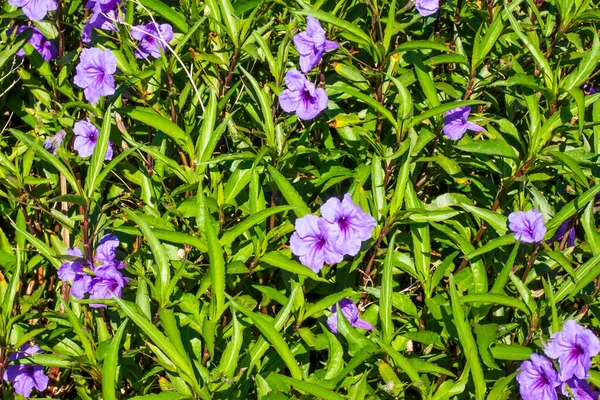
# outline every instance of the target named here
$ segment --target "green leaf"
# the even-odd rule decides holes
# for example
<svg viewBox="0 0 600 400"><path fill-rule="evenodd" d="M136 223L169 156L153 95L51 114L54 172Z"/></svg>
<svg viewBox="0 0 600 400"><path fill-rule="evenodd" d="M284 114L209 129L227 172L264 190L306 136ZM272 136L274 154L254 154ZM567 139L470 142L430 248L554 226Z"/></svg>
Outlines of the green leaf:
<svg viewBox="0 0 600 400"><path fill-rule="evenodd" d="M210 319L213 323L217 323L225 309L225 264L222 247L218 239L217 233L213 224L212 217L209 212L207 203L202 205L205 207L204 232L206 239L210 264L210 274L212 291L211 298L211 304Z"/></svg>
<svg viewBox="0 0 600 400"><path fill-rule="evenodd" d="M499 360L518 361L525 360L529 358L534 351L528 347L523 346L515 344L510 345L502 344L497 344L491 347L491 352L494 358Z"/></svg>
<svg viewBox="0 0 600 400"><path fill-rule="evenodd" d="M369 47L375 47L371 37L364 32L361 28L356 25L325 12L317 10L310 10L308 11L297 11L297 14L304 15L311 15L320 21L329 23L337 27L342 30L347 38L351 40Z"/></svg>
<svg viewBox="0 0 600 400"><path fill-rule="evenodd" d="M518 154L509 144L502 140L496 139L489 139L485 140L463 140L455 146L460 150L471 153L482 154L509 158L514 159L518 159Z"/></svg>
<svg viewBox="0 0 600 400"><path fill-rule="evenodd" d="M518 299L501 294L481 293L482 294L462 295L460 299L461 304L471 303L475 303L480 302L486 304L497 304L518 309L524 312L525 314L530 315L530 312L524 302Z"/></svg>
<svg viewBox="0 0 600 400"><path fill-rule="evenodd" d="M600 42L597 35L594 35L591 49L585 52L581 60L577 64L574 70L565 77L561 82L561 88L567 92L575 88L579 88L589 77L595 69L600 61Z"/></svg>
<svg viewBox="0 0 600 400"><path fill-rule="evenodd" d="M554 299L557 304L569 296L576 296L583 288L589 284L600 275L600 253L595 255L582 265L575 271L575 277L573 280L569 279L563 282L557 291Z"/></svg>
<svg viewBox="0 0 600 400"><path fill-rule="evenodd" d="M487 243L474 251L469 253L465 255L465 258L470 259L474 258L480 255L485 254L497 248L511 244L515 243L514 233L511 233L491 240Z"/></svg>
<svg viewBox="0 0 600 400"><path fill-rule="evenodd" d="M361 92L353 88L349 85L343 82L338 82L332 87L340 91L361 101L374 109L387 119L392 125L396 131L399 131L399 127L392 113L385 106L381 104L374 98L370 95Z"/></svg>
<svg viewBox="0 0 600 400"><path fill-rule="evenodd" d="M301 380L288 377L284 375L278 374L277 377L289 385L294 387L299 390L303 391L314 396L318 398L329 400L344 400L344 397L334 392L327 389L323 388L314 382L305 382Z"/></svg>
<svg viewBox="0 0 600 400"><path fill-rule="evenodd" d="M262 124L267 141L267 145L271 148L276 148L275 137L275 128L272 113L272 102L270 96L266 93L258 82L250 73L240 66L240 68L248 80L250 82L256 96L257 103L260 105L262 113Z"/></svg>
<svg viewBox="0 0 600 400"><path fill-rule="evenodd" d="M290 206L294 207L293 211L299 219L300 218L311 213L310 209L296 190L281 173L272 166L268 165L268 169L279 190Z"/></svg>
<svg viewBox="0 0 600 400"><path fill-rule="evenodd" d="M143 107L124 107L116 110L117 112L148 125L162 132L171 138L192 157L195 155L194 145L190 138L178 125L163 117L152 109Z"/></svg>
<svg viewBox="0 0 600 400"><path fill-rule="evenodd" d="M174 25L180 30L185 34L189 29L185 16L170 6L168 6L159 0L138 0L142 5L155 12L163 18L170 22Z"/></svg>
<svg viewBox="0 0 600 400"><path fill-rule="evenodd" d="M320 277L307 267L295 261L288 258L279 252L274 251L264 254L260 259L260 261L283 270L299 275L307 276L316 281L325 282L329 282L325 279Z"/></svg>
<svg viewBox="0 0 600 400"><path fill-rule="evenodd" d="M223 352L220 363L217 369L229 377L234 377L236 368L238 364L238 360L243 342L243 332L244 328L242 324L239 323L235 312L232 312L232 328L233 332L231 338Z"/></svg>
<svg viewBox="0 0 600 400"><path fill-rule="evenodd" d="M98 135L89 166L84 188L88 198L92 198L94 193L102 181L98 179L103 168L105 157L109 144L109 139L111 127L111 114L112 108L109 104L104 114L102 126Z"/></svg>
<svg viewBox="0 0 600 400"><path fill-rule="evenodd" d="M394 328L392 318L392 304L393 282L393 257L395 250L395 243L396 233L394 233L389 243L383 267L383 273L381 283L381 292L379 312L381 324L382 324L382 333L383 341L388 344L391 342Z"/></svg>
<svg viewBox="0 0 600 400"><path fill-rule="evenodd" d="M169 261L162 245L147 222L133 211L123 208L123 210L127 216L129 218L138 225L139 229L148 242L158 269L156 285L160 295L161 306L164 306L169 300L170 294L167 292L171 278Z"/></svg>
<svg viewBox="0 0 600 400"><path fill-rule="evenodd" d="M400 44L396 48L391 54L395 54L408 51L415 50L437 50L445 52L453 52L448 46L444 45L441 41L435 42L436 41L420 40L412 40Z"/></svg>
<svg viewBox="0 0 600 400"><path fill-rule="evenodd" d="M27 44L29 40L33 34L33 30L27 29L19 34L15 39L13 43L8 49L4 48L0 53L0 67L1 69L8 60L14 60L15 54Z"/></svg>
<svg viewBox="0 0 600 400"><path fill-rule="evenodd" d="M252 214L223 234L220 240L221 246L227 246L233 243L238 237L264 221L269 217L278 213L294 209L293 206L284 206L277 206L271 207L254 214Z"/></svg>
<svg viewBox="0 0 600 400"><path fill-rule="evenodd" d="M243 306L239 304L231 297L225 294L234 308L248 317L265 338L270 342L282 359L289 370L293 378L300 380L302 379L302 373L295 359L286 342L273 325L271 321L267 320L262 314L257 314L252 312ZM293 303L292 296L289 301Z"/></svg>
<svg viewBox="0 0 600 400"><path fill-rule="evenodd" d="M125 319L118 329L111 341L108 351L103 363L102 374L102 390L103 400L116 400L119 398L116 393L118 385L118 371L117 369L118 365L119 353L121 342L128 320L129 319Z"/></svg>
<svg viewBox="0 0 600 400"><path fill-rule="evenodd" d="M469 324L465 317L465 313L461 305L461 297L457 292L454 279L454 275L451 275L449 288L453 315L453 321L457 330L459 339L461 346L471 370L473 381L475 388L475 399L482 400L485 398L486 388L486 384L484 375L477 349L477 345Z"/></svg>
<svg viewBox="0 0 600 400"><path fill-rule="evenodd" d="M59 159L47 151L29 135L13 129L9 129L9 132L19 140L28 146L36 149L36 154L52 165L58 172L62 174L71 186L75 193L80 194L80 189L74 176Z"/></svg>
<svg viewBox="0 0 600 400"><path fill-rule="evenodd" d="M184 380L194 388L197 393L201 394L202 391L199 385L199 377L196 377L193 369L191 365L187 363L185 355L179 353L175 346L171 342L150 320L146 318L138 307L133 303L121 299L115 295L114 300L119 307L141 330L172 363L182 372ZM202 399L207 398L201 395ZM156 354L160 357L162 355ZM156 350L152 350L156 353Z"/></svg>

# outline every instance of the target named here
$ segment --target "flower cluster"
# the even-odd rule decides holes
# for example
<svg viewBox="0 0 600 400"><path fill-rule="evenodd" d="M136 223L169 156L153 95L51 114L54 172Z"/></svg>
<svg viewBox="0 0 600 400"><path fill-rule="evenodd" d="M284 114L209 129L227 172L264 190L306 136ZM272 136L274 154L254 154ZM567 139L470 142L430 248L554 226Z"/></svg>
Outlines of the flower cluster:
<svg viewBox="0 0 600 400"><path fill-rule="evenodd" d="M95 254L92 261L84 259L81 251L76 248L67 250L68 255L77 258L62 264L58 271L59 278L64 281L71 281L71 292L72 296L79 299L83 299L87 293L90 299L110 299L114 296L121 297L123 289L127 282L119 270L125 268L125 264L116 259L116 250L120 243L116 236L109 234L103 237L98 244ZM97 308L104 307L102 304L91 304L91 307Z"/></svg>
<svg viewBox="0 0 600 400"><path fill-rule="evenodd" d="M13 30L17 36L18 35L27 30L31 30L33 31L32 35L28 41L33 47L42 57L46 61L50 61L57 57L58 53L58 50L53 42L47 39L37 28L29 26L22 26L14 28L10 31L12 34ZM22 48L15 54L20 57L25 57L25 52Z"/></svg>
<svg viewBox="0 0 600 400"><path fill-rule="evenodd" d="M336 42L325 39L325 31L314 17L308 15L307 20L306 30L295 35L293 39L295 47L301 57L299 62L302 73L294 69L287 72L285 77L286 89L280 94L279 99L280 104L283 110L287 112L295 112L298 118L306 120L313 119L323 110L327 107L328 99L327 95L324 89L320 88L316 88L315 84L309 81L304 74L309 72L318 65L324 53L339 48Z"/></svg>
<svg viewBox="0 0 600 400"><path fill-rule="evenodd" d="M16 393L29 398L34 387L41 392L47 388L49 382L49 378L44 372L44 366L29 364L18 364L16 365L8 365L4 372L3 379L12 383ZM32 355L38 353L45 353L36 345L31 346L25 343L17 352L14 352L9 356L8 361L15 361Z"/></svg>
<svg viewBox="0 0 600 400"><path fill-rule="evenodd" d="M542 241L546 233L546 226L542 215L536 208L525 212L521 211L511 213L508 217L510 230L515 233L515 239L525 243L538 243Z"/></svg>
<svg viewBox="0 0 600 400"><path fill-rule="evenodd" d="M600 353L600 341L591 331L578 325L575 321L570 320L565 323L562 331L554 334L545 350L547 356L558 361L560 373L556 371L552 362L548 358L534 353L530 359L522 363L516 378L520 385L520 392L523 400L553 400L558 399L557 388L560 388L562 395L578 400L598 399L598 393L592 391L586 380L589 376L589 370L591 366L591 358Z"/></svg>
<svg viewBox="0 0 600 400"><path fill-rule="evenodd" d="M292 253L299 257L301 263L317 273L322 269L324 263L333 264L342 261L344 255L354 256L359 252L362 242L369 239L376 224L375 218L363 212L361 208L355 204L349 194L345 194L342 201L336 198L329 199L320 209L322 217L317 217L313 215L308 215L296 220L294 232L290 239L290 246Z"/></svg>

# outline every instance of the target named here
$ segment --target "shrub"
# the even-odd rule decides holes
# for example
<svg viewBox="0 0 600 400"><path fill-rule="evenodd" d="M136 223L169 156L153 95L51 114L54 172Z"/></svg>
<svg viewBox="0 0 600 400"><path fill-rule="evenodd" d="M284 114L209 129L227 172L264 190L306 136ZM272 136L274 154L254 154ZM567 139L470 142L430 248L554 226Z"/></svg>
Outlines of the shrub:
<svg viewBox="0 0 600 400"><path fill-rule="evenodd" d="M508 399L596 398L600 377L596 370L600 262L599 199L600 103L593 87L600 55L596 3L565 0L500 2L377 1L151 0L10 0L2 4L0 183L0 384L4 399L23 396L75 399L249 399L311 398L334 399Z"/></svg>

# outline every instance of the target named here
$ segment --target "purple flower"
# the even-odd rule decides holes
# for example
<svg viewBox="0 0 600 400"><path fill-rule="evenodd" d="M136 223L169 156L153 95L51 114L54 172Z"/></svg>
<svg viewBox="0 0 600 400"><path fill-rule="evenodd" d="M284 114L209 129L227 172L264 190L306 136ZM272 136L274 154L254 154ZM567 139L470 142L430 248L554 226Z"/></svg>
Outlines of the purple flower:
<svg viewBox="0 0 600 400"><path fill-rule="evenodd" d="M88 0L85 6L86 8L90 8L94 13L102 12L106 12L117 9L121 2L121 0Z"/></svg>
<svg viewBox="0 0 600 400"><path fill-rule="evenodd" d="M335 244L340 234L339 228L336 225L330 224L323 218L319 218L313 215L307 215L296 220L295 225L295 231L290 240L290 247L293 254L299 257L301 263L309 268L316 273L320 271L324 263L333 264L339 262L343 259L343 255L336 250Z"/></svg>
<svg viewBox="0 0 600 400"><path fill-rule="evenodd" d="M561 224L557 230L555 235L554 240L559 242L563 240L564 236L567 235L568 237L566 243L569 248L575 245L575 239L576 233L574 224L570 227L572 224L572 220L568 219Z"/></svg>
<svg viewBox="0 0 600 400"><path fill-rule="evenodd" d="M524 400L558 400L558 395L555 389L562 383L558 378L558 374L554 369L552 362L545 357L537 354L532 354L529 360L523 362L519 368L520 372L517 374L516 378L520 386L520 394Z"/></svg>
<svg viewBox="0 0 600 400"><path fill-rule="evenodd" d="M463 137L467 130L478 132L484 131L484 128L474 123L468 121L468 117L471 111L471 106L464 106L446 112L443 130L444 134L449 138L453 140L459 140Z"/></svg>
<svg viewBox="0 0 600 400"><path fill-rule="evenodd" d="M592 391L587 381L582 379L573 378L565 382L561 386L561 390L562 394L570 399L579 400L598 400L599 394L600 393ZM566 387L568 385L570 392L569 392Z"/></svg>
<svg viewBox="0 0 600 400"><path fill-rule="evenodd" d="M56 0L8 0L8 3L13 6L22 7L23 12L30 20L34 21L38 21L44 19L48 11L52 11L57 9L58 5Z"/></svg>
<svg viewBox="0 0 600 400"><path fill-rule="evenodd" d="M349 194L345 194L342 201L336 198L330 198L321 208L321 216L328 222L332 224L336 224L340 230L340 234L336 243L336 248L338 252L352 256L356 255L360 249L362 241L367 240L371 238L372 230L377 224L375 220L371 215L364 213L360 207L355 204Z"/></svg>
<svg viewBox="0 0 600 400"><path fill-rule="evenodd" d="M72 296L78 299L83 299L89 290L89 286L91 282L92 277L84 271L84 268L89 268L88 262L83 259L83 255L79 249L75 248L76 249L67 249L67 253L69 256L82 258L79 260L68 261L62 264L57 273L59 278L63 281L72 281L71 290Z"/></svg>
<svg viewBox="0 0 600 400"><path fill-rule="evenodd" d="M43 145L45 149L46 150L56 156L58 148L59 148L63 141L65 137L66 133L63 129L53 136L48 137L44 142Z"/></svg>
<svg viewBox="0 0 600 400"><path fill-rule="evenodd" d="M33 34L28 41L34 48L42 57L46 61L50 61L58 55L58 51L56 47L53 42L47 39L37 28L28 26L21 26L16 29L16 36L23 32L29 29L33 30ZM20 49L16 54L17 56L24 57L25 53L24 49ZM11 33L15 28L11 31Z"/></svg>
<svg viewBox="0 0 600 400"><path fill-rule="evenodd" d="M554 334L551 341L544 352L551 358L558 360L561 371L561 380L566 381L574 377L584 379L588 377L588 372L591 366L591 358L600 353L600 342L596 336L589 330L579 326L574 320L570 320L565 323L562 331Z"/></svg>
<svg viewBox="0 0 600 400"><path fill-rule="evenodd" d="M323 110L327 107L328 102L328 98L324 89L315 87L315 84L307 80L303 74L294 69L287 72L285 78L287 88L280 94L279 99L280 104L283 110L287 112L295 112L298 118L306 120L314 118Z"/></svg>
<svg viewBox="0 0 600 400"><path fill-rule="evenodd" d="M118 238L110 234L106 234L98 243L92 265L86 260L81 260L69 261L62 264L58 272L59 278L64 281L72 281L71 292L75 298L83 299L88 292L90 299L108 299L113 298L113 294L121 297L122 291L128 280L124 278L119 270L125 268L125 264L116 259L116 249L120 244ZM68 254L77 257L82 257L82 252L78 249L68 249ZM91 304L90 306L96 308L105 307L101 304Z"/></svg>
<svg viewBox="0 0 600 400"><path fill-rule="evenodd" d="M369 323L363 320L358 317L358 309L355 303L349 299L345 298L339 301L339 305L341 306L342 312L347 320L352 326L363 329L368 330L372 330L373 326ZM330 329L333 333L338 334L339 332L337 328L337 305L334 305L332 309L332 315L327 319L327 323Z"/></svg>
<svg viewBox="0 0 600 400"><path fill-rule="evenodd" d="M106 234L99 242L96 251L94 259L96 268L105 267L113 267L119 269L125 268L125 264L122 262L116 259L116 250L120 244L119 239L115 236L111 234Z"/></svg>
<svg viewBox="0 0 600 400"><path fill-rule="evenodd" d="M598 93L590 83L585 83L582 88L583 90L585 95L590 95Z"/></svg>
<svg viewBox="0 0 600 400"><path fill-rule="evenodd" d="M537 209L533 209L526 212L520 211L511 213L508 217L510 230L515 233L515 239L527 243L534 243L542 241L546 232L546 226L542 214Z"/></svg>
<svg viewBox="0 0 600 400"><path fill-rule="evenodd" d="M161 54L161 50L164 51L165 47L165 43L169 43L173 38L173 30L170 24L164 24L158 25L154 23L147 23L149 24L134 26L131 30L131 36L135 39L139 41L135 54L136 58L147 58L151 56L155 58L159 58Z"/></svg>
<svg viewBox="0 0 600 400"><path fill-rule="evenodd" d="M119 11L120 0L106 0L97 2L89 0L85 7L92 9L93 13L89 20L87 22L82 33L82 41L85 43L90 43L92 32L94 28L110 31L117 31L118 29L117 25L115 25L115 21L123 21L125 17L125 13Z"/></svg>
<svg viewBox="0 0 600 400"><path fill-rule="evenodd" d="M29 398L34 387L41 392L47 388L49 380L48 376L44 374L44 366L29 364L19 364L17 365L8 365L3 375L3 379L12 383L16 393ZM13 361L39 353L45 353L36 345L31 346L25 343L17 352L13 352L7 361Z"/></svg>
<svg viewBox="0 0 600 400"><path fill-rule="evenodd" d="M74 124L73 130L76 136L74 143L74 148L80 157L86 157L91 156L96 145L99 132L98 128L88 120L82 120L84 121L79 121ZM109 142L105 156L105 160L111 160L113 156L112 142Z"/></svg>
<svg viewBox="0 0 600 400"><path fill-rule="evenodd" d="M338 44L325 38L325 31L321 26L318 20L311 16L307 16L306 30L294 36L293 40L296 49L300 55L300 61L299 61L302 72L307 73L315 67L321 59L324 52L334 50L338 48Z"/></svg>
<svg viewBox="0 0 600 400"><path fill-rule="evenodd" d="M415 6L420 15L424 17L431 15L437 12L439 8L439 0L415 0Z"/></svg>
<svg viewBox="0 0 600 400"><path fill-rule="evenodd" d="M110 50L103 51L98 48L93 48L89 49L83 49L80 56L80 61L76 68L77 72L74 79L74 83L78 86L84 89L84 94L87 100L93 104L97 103L101 96L111 95L115 93L115 86L113 74L116 72L116 58Z"/></svg>
<svg viewBox="0 0 600 400"><path fill-rule="evenodd" d="M128 280L112 265L110 266L103 266L95 269L95 275L90 284L90 299L110 299L115 296L120 297L122 296L122 291ZM101 308L106 306L102 304L90 304L91 307L96 308Z"/></svg>

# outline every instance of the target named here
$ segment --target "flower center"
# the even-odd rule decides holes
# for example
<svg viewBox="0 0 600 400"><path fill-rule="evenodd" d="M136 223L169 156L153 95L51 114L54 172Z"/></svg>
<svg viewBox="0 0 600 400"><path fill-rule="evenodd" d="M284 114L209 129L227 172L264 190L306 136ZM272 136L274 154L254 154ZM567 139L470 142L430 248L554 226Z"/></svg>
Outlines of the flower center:
<svg viewBox="0 0 600 400"><path fill-rule="evenodd" d="M348 230L349 224L345 216L342 216L338 221L338 225L340 229L340 230L344 231Z"/></svg>
<svg viewBox="0 0 600 400"><path fill-rule="evenodd" d="M326 239L322 236L319 236L316 244L316 248L319 250L320 250L324 247L326 243Z"/></svg>

